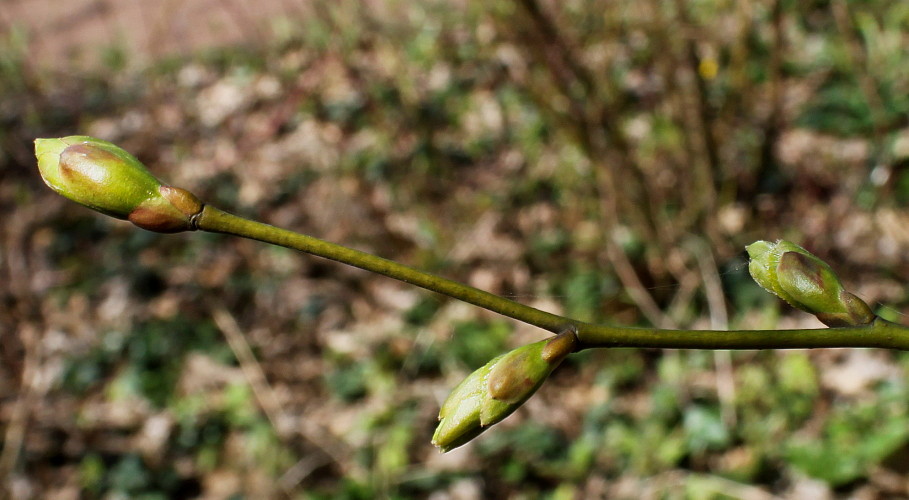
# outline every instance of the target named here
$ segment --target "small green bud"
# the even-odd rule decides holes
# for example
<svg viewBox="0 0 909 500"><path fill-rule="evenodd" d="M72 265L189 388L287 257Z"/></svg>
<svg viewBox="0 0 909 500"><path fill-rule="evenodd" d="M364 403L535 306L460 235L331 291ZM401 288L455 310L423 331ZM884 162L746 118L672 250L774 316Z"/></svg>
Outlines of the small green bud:
<svg viewBox="0 0 909 500"><path fill-rule="evenodd" d="M491 426L507 417L531 397L563 359L577 348L577 338L574 329L569 329L549 339L523 346L495 358L463 380L451 393L441 407L439 415L440 422L431 441L445 453L470 441Z"/></svg>
<svg viewBox="0 0 909 500"><path fill-rule="evenodd" d="M54 139L35 139L35 150L40 174L47 185L59 194L85 206L110 216L128 220L145 229L158 232L175 232L193 229L192 217L202 211L202 204L194 195L180 188L165 186L152 175L141 162L124 150L109 142L86 136L71 136Z"/></svg>
<svg viewBox="0 0 909 500"><path fill-rule="evenodd" d="M856 296L846 291L838 277L829 265L800 246L784 240L773 243L758 241L746 247L750 257L749 270L756 282L766 290L776 295L794 307L816 315L820 321L831 327L864 325L872 322L875 316L866 303Z"/></svg>
<svg viewBox="0 0 909 500"><path fill-rule="evenodd" d="M484 399L487 395L486 382L490 364L495 363L503 356L499 356L479 369L474 371L453 390L443 404L439 413L439 423L433 435L432 443L443 451L447 452L466 443L484 431L480 421L480 414Z"/></svg>

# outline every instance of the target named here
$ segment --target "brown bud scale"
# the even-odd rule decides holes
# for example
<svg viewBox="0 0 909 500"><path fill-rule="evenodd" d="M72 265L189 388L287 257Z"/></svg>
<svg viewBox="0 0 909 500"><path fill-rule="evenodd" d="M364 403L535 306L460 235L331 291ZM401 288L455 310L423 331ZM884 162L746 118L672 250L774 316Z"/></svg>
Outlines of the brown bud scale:
<svg viewBox="0 0 909 500"><path fill-rule="evenodd" d="M575 328L568 328L551 339L544 347L542 353L543 360L551 364L559 363L565 357L577 349L578 341Z"/></svg>

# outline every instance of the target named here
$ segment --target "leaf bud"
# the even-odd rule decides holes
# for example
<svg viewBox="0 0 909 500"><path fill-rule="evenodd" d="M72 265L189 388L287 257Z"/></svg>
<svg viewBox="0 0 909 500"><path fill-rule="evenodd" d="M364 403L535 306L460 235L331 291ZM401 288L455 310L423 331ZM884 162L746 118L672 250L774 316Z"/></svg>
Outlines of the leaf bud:
<svg viewBox="0 0 909 500"><path fill-rule="evenodd" d="M570 328L551 338L517 348L492 360L468 376L452 391L440 409L439 418L440 422L431 441L445 453L470 441L491 426L507 417L530 398L566 356L577 349L577 337L574 329Z"/></svg>
<svg viewBox="0 0 909 500"><path fill-rule="evenodd" d="M845 290L840 280L829 265L800 246L785 240L774 242L758 241L746 247L750 258L749 271L756 282L766 290L776 295L794 307L816 315L820 321L831 327L864 325L872 322L875 316L868 305L855 295Z"/></svg>
<svg viewBox="0 0 909 500"><path fill-rule="evenodd" d="M183 189L164 185L149 172L144 165L126 151L109 142L86 136L70 136L65 138L35 139L35 149L40 175L49 187L66 198L107 215L122 219L126 219L147 230L169 233L194 229L192 218L202 211L202 202L191 193Z"/></svg>

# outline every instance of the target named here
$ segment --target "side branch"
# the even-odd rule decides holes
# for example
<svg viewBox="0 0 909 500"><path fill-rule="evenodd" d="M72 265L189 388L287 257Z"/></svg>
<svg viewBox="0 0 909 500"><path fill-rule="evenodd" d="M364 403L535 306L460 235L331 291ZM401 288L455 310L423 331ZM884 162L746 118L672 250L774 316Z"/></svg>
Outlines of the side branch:
<svg viewBox="0 0 909 500"><path fill-rule="evenodd" d="M797 349L858 347L909 350L909 328L877 318L869 324L838 328L783 330L742 330L738 331L696 330L669 330L653 328L636 328L584 323L509 300L464 284L415 269L389 260L312 237L243 218L207 205L195 221L198 230L239 236L294 249L377 273L467 302L503 315L557 333L572 324L577 329L578 349L617 347L748 350L753 349Z"/></svg>
<svg viewBox="0 0 909 500"><path fill-rule="evenodd" d="M473 287L357 250L309 236L240 217L207 205L195 220L196 228L204 231L239 236L294 249L370 271L452 297L547 330L554 333L562 330L566 325L578 323L558 315L542 311Z"/></svg>

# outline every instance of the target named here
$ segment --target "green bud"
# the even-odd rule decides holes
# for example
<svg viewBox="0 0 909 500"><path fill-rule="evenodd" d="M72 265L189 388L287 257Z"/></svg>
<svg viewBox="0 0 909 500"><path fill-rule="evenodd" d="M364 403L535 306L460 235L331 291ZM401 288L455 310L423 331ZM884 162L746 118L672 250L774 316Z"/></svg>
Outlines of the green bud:
<svg viewBox="0 0 909 500"><path fill-rule="evenodd" d="M766 290L776 295L794 307L816 315L820 321L831 327L864 325L872 322L875 316L866 303L856 296L846 291L838 277L829 265L800 246L784 240L773 243L758 241L746 247L750 257L749 270L756 282Z"/></svg>
<svg viewBox="0 0 909 500"><path fill-rule="evenodd" d="M441 407L439 415L440 422L431 441L445 453L470 441L491 426L507 417L531 397L563 359L577 348L577 338L574 329L569 329L549 339L520 347L495 358L463 380L451 393Z"/></svg>
<svg viewBox="0 0 909 500"><path fill-rule="evenodd" d="M494 363L503 357L499 356L479 369L474 371L453 390L443 404L439 413L439 423L433 436L432 443L443 451L447 452L466 443L484 431L480 421L480 414L484 399L487 397L486 382L490 364Z"/></svg>
<svg viewBox="0 0 909 500"><path fill-rule="evenodd" d="M59 194L85 206L110 216L128 220L145 229L158 232L175 232L193 229L192 217L202 211L202 204L194 195L183 189L164 185L153 176L141 162L121 148L109 142L86 136L71 136L62 138L35 140L35 150L40 174L47 185Z"/></svg>

